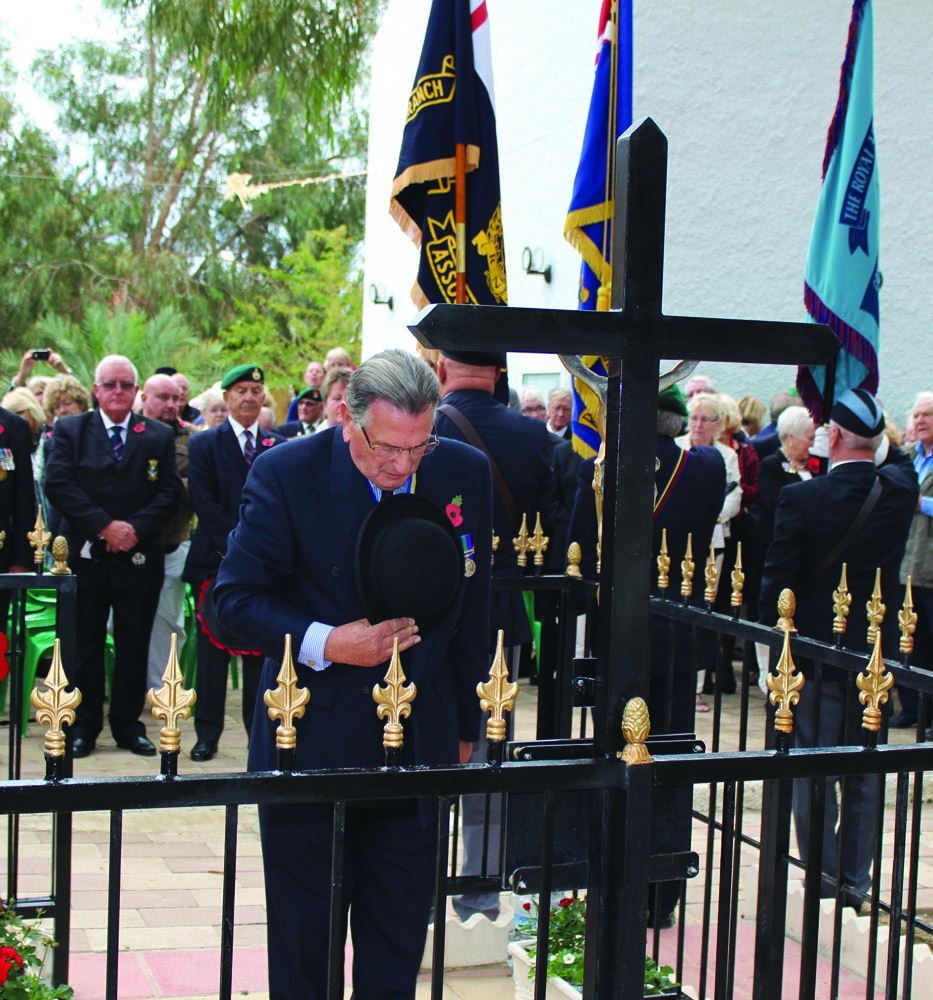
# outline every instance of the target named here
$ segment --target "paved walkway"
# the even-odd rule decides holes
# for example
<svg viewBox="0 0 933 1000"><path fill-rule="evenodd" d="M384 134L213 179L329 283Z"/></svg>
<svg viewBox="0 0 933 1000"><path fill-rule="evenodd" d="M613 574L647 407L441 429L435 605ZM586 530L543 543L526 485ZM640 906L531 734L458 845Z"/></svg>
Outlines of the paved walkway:
<svg viewBox="0 0 933 1000"><path fill-rule="evenodd" d="M124 815L124 834L120 934L119 995L124 1000L140 998L200 998L218 995L224 814L219 807L166 812L129 812ZM77 1000L97 1000L104 996L107 919L108 812L76 815L74 825L73 929L70 978ZM246 806L239 811L233 995L267 998L264 894L256 809ZM20 897L48 893L50 821L43 817L26 817L21 824ZM186 755L195 739L190 721L184 724L182 773L243 771L246 757L246 739L240 721L240 693L232 692L227 703L227 728L217 756L208 764L193 764ZM503 1000L512 996L511 978L504 958L497 966L446 974L445 996L456 1000ZM116 748L109 736L103 736L94 755L75 764L77 776L142 776L158 774L158 758L138 758ZM749 848L742 854L742 915L753 920L758 856ZM523 682L515 719L519 738L533 737L537 691ZM23 749L24 777L41 777L44 771L40 728L31 723ZM721 750L738 748L739 698L724 697ZM763 698L755 688L752 693L752 716L763 721L751 727L750 748L760 748L765 740ZM687 949L699 955L700 901L688 903ZM753 923L743 924L739 936L739 970L748 978ZM924 866L920 905L933 907L933 865ZM758 815L754 807L754 790L749 788L746 832L757 834ZM712 713L698 716L699 735L711 745ZM663 932L662 958L672 954L676 931ZM706 828L696 825L697 847L704 858ZM418 993L428 996L429 983L426 975ZM149 736L157 739L157 724L149 720ZM909 741L909 734L895 733L894 740ZM700 885L687 898L702 898ZM4 742L0 766L6 768ZM787 968L795 964L789 952Z"/></svg>

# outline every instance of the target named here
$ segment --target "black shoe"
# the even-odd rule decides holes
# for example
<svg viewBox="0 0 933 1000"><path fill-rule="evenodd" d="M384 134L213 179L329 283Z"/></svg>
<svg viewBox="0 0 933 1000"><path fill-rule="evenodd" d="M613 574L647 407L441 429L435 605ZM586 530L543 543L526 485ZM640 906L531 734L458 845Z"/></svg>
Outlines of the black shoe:
<svg viewBox="0 0 933 1000"><path fill-rule="evenodd" d="M91 738L77 737L73 740L72 747L72 755L74 759L87 757L95 750L95 741Z"/></svg>
<svg viewBox="0 0 933 1000"><path fill-rule="evenodd" d="M143 736L138 736L127 742L117 742L119 748L128 750L132 753L141 756L151 757L156 755L156 748L153 743Z"/></svg>
<svg viewBox="0 0 933 1000"><path fill-rule="evenodd" d="M889 728L904 729L916 728L917 724L917 718L914 714L903 711L890 719L888 724Z"/></svg>
<svg viewBox="0 0 933 1000"><path fill-rule="evenodd" d="M190 759L197 762L203 762L211 760L217 752L218 746L218 741L214 740L199 740L195 745L190 752Z"/></svg>

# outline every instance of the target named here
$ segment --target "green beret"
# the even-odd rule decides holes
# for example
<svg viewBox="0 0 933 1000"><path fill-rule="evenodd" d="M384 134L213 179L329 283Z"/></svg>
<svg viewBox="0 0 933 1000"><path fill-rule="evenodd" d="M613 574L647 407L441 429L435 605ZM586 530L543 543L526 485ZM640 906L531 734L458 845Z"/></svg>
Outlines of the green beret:
<svg viewBox="0 0 933 1000"><path fill-rule="evenodd" d="M306 388L297 395L295 402L306 401L319 404L323 403L323 398L320 389L314 385Z"/></svg>
<svg viewBox="0 0 933 1000"><path fill-rule="evenodd" d="M233 367L224 377L221 383L221 390L227 390L235 384L243 381L264 384L264 371L260 366L253 364L246 364Z"/></svg>
<svg viewBox="0 0 933 1000"><path fill-rule="evenodd" d="M676 383L659 393L658 402L658 406L659 410L675 413L685 418L687 417L688 413L685 395L679 385Z"/></svg>

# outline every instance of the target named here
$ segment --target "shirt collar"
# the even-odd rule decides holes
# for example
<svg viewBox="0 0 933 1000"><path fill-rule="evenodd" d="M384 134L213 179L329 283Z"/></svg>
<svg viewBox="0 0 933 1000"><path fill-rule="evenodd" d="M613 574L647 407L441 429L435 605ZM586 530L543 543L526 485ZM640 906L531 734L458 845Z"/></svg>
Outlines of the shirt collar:
<svg viewBox="0 0 933 1000"><path fill-rule="evenodd" d="M111 420L101 408L100 413L105 429L109 434L114 426L120 426L125 433L127 430L131 415L132 414L128 414L124 421L118 424Z"/></svg>
<svg viewBox="0 0 933 1000"><path fill-rule="evenodd" d="M250 430L254 439L258 439L259 433L259 427L258 420L251 425L247 426L242 425L231 416L228 415L228 421L239 440L245 430Z"/></svg>

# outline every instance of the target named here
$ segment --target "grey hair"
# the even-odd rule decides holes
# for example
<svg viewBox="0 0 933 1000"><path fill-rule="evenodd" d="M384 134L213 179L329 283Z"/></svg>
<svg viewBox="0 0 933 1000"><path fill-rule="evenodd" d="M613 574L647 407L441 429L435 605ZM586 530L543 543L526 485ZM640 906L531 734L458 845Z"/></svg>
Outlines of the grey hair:
<svg viewBox="0 0 933 1000"><path fill-rule="evenodd" d="M415 354L399 349L388 349L367 359L353 373L348 384L345 402L353 420L360 427L366 426L370 418L370 408L375 401L382 400L411 416L419 415L429 408L435 412L440 403L440 386L437 377L428 364Z"/></svg>
<svg viewBox="0 0 933 1000"><path fill-rule="evenodd" d="M680 414L671 412L666 410L658 410L657 417L657 434L661 436L672 437L678 437L683 432L684 426L684 419Z"/></svg>
<svg viewBox="0 0 933 1000"><path fill-rule="evenodd" d="M127 357L115 354L106 356L99 361L95 369L94 378L94 382L98 383L100 373L104 365L113 362L119 362L127 364L132 370L135 384L139 384L139 378L137 368Z"/></svg>
<svg viewBox="0 0 933 1000"><path fill-rule="evenodd" d="M570 389L564 386L555 386L548 393L548 403L552 402L556 399L563 398L572 399L572 393Z"/></svg>
<svg viewBox="0 0 933 1000"><path fill-rule="evenodd" d="M799 439L803 437L807 430L813 426L813 420L806 408L802 406L791 406L784 410L778 417L776 431L780 441L784 441L789 435Z"/></svg>

